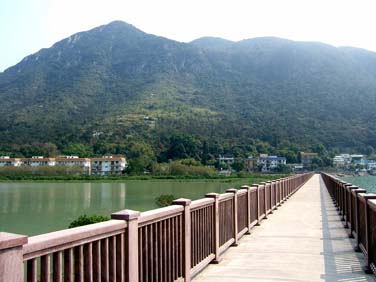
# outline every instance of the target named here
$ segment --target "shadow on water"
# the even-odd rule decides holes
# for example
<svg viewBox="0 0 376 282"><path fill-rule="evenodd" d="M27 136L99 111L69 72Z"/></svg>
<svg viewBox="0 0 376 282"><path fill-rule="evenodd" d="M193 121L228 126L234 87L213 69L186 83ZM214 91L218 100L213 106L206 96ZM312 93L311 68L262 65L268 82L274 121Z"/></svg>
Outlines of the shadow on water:
<svg viewBox="0 0 376 282"><path fill-rule="evenodd" d="M355 241L347 237L347 229L344 229L343 224L334 205L322 179L320 178L320 194L321 202L322 224L323 253L325 265L325 273L320 277L329 282L352 282L375 281L372 275L368 275L362 270L365 262L362 253L354 253Z"/></svg>

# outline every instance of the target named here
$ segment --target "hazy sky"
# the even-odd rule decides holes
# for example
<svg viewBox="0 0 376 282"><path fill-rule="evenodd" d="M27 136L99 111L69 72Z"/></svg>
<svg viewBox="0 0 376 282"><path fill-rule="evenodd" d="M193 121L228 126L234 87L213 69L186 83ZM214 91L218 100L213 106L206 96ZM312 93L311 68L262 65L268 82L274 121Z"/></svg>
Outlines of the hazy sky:
<svg viewBox="0 0 376 282"><path fill-rule="evenodd" d="M376 21L376 0L235 0L227 1L215 0L135 0L131 1L125 0L0 0L0 71L19 62L22 58L43 48L49 47L54 43L74 33L85 30L116 20L123 20L137 27L146 32L163 36L180 41L189 41L204 36L215 36L235 40L263 36L274 36L297 40L325 42L337 46L354 46L376 51L376 39L375 35Z"/></svg>

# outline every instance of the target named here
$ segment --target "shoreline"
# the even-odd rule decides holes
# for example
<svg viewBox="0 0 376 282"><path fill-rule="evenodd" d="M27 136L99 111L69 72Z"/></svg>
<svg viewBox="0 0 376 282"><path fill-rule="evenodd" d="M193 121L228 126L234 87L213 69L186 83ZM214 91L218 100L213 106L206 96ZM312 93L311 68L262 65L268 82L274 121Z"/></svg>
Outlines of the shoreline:
<svg viewBox="0 0 376 282"><path fill-rule="evenodd" d="M27 182L44 183L85 183L89 182L98 183L114 183L119 182L140 181L163 182L222 182L227 183L236 182L242 180L247 180L252 181L256 183L264 181L267 181L283 177L286 175L254 175L256 176L236 177L220 177L216 178L182 177L144 177L140 176L136 177L112 178L95 178L91 179L89 178L76 179L72 178L60 179L52 177L50 178L41 177L18 179L5 179L7 178L0 179L0 183L23 183Z"/></svg>

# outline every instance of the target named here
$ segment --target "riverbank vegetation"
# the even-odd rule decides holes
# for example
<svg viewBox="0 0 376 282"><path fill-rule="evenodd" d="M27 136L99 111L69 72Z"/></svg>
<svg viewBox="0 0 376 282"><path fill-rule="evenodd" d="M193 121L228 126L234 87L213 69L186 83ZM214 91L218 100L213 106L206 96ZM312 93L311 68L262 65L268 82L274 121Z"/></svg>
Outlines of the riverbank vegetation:
<svg viewBox="0 0 376 282"><path fill-rule="evenodd" d="M106 176L82 174L81 171L71 168L67 171L56 167L38 167L34 168L28 167L0 167L0 181L6 182L11 181L26 181L65 182L69 181L76 182L109 182L132 181L144 180L163 181L209 181L232 182L241 179L246 179L248 183L254 183L276 179L286 176L288 174L260 174L241 172L232 174L231 176L223 176L219 175L212 169L204 167L191 167L181 164L172 164L171 166L163 164L156 167L153 173L149 173L140 175L132 175L128 174L118 175L110 175Z"/></svg>
<svg viewBox="0 0 376 282"><path fill-rule="evenodd" d="M252 173L248 173L243 169L237 172L232 173L231 176L220 176L215 166L203 166L200 161L192 158L177 160L166 163L153 162L147 170L144 166L140 166L136 171L133 166L138 165L131 161L129 166L123 174L119 175L109 175L105 176L84 174L82 168L73 166L72 167L60 166L40 166L34 167L28 166L14 167L10 166L0 167L0 181L31 181L35 180L40 181L115 181L138 180L212 180L229 181L242 178L252 179L269 180L282 177L281 175L288 175L286 174L278 174L272 175Z"/></svg>

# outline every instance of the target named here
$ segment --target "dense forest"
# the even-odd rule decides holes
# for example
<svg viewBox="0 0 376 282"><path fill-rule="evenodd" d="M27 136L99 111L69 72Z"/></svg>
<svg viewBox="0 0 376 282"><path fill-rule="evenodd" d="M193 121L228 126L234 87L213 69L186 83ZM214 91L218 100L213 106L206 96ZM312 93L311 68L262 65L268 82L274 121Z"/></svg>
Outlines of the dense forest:
<svg viewBox="0 0 376 282"><path fill-rule="evenodd" d="M374 111L376 104L376 53L354 48L336 48L322 43L298 42L277 38L257 38L234 42L218 38L201 38L190 43L183 43L145 33L124 22L114 22L89 31L76 34L25 58L19 63L0 74L0 155L21 156L71 154L86 156L110 154L125 154L139 172L151 168L155 163L188 158L203 164L213 164L218 155L232 155L237 158L264 153L286 156L289 162L299 162L299 151L312 151L320 153L322 165L328 164L330 155L344 151L372 155L376 146L376 125Z"/></svg>

